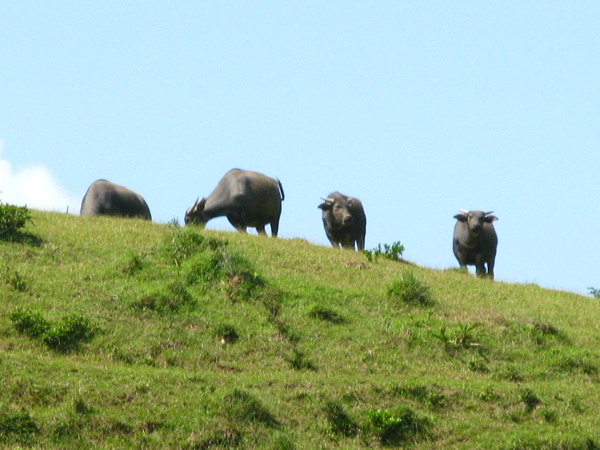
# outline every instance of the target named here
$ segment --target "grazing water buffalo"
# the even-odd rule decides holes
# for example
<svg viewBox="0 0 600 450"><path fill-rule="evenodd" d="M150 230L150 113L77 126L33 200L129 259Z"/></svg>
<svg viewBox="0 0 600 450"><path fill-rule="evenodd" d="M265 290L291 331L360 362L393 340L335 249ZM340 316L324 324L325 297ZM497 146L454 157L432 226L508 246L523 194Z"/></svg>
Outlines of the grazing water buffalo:
<svg viewBox="0 0 600 450"><path fill-rule="evenodd" d="M265 228L266 224L270 224L272 237L277 237L282 203L285 197L282 185L280 181L266 176L260 173L237 169L232 169L223 176L212 193L208 197L196 202L185 213L185 223L205 224L210 220L216 217L226 216L229 221L238 231L245 232L247 227L255 227L259 234L266 235Z"/></svg>
<svg viewBox="0 0 600 450"><path fill-rule="evenodd" d="M487 274L493 281L494 277L494 268L498 239L493 224L498 218L491 215L493 211L487 212L458 210L462 213L454 216L457 221L455 226L453 240L453 252L459 263L461 268L470 265L476 266L476 274L483 277L486 273L486 269L485 265L487 264Z"/></svg>
<svg viewBox="0 0 600 450"><path fill-rule="evenodd" d="M322 219L326 234L329 240L334 247L338 247L354 249L356 244L358 250L364 250L366 230L366 216L361 202L356 198L346 196L338 192L330 193L327 198L321 198L324 202L318 206L322 211Z"/></svg>
<svg viewBox="0 0 600 450"><path fill-rule="evenodd" d="M97 180L90 185L82 201L80 213L81 216L88 216L105 215L131 217L140 217L144 219L151 220L151 214L148 205L142 196L125 187L110 182L106 180Z"/></svg>

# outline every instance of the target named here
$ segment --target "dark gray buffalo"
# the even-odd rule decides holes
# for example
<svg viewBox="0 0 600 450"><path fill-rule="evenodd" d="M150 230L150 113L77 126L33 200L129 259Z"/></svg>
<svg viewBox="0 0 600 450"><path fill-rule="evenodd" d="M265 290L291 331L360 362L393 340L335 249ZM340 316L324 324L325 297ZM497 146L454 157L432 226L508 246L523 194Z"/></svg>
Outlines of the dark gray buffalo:
<svg viewBox="0 0 600 450"><path fill-rule="evenodd" d="M88 216L105 215L129 217L140 217L144 219L151 220L151 214L148 205L142 196L123 186L118 185L105 180L97 180L90 185L82 201L80 213L81 216Z"/></svg>
<svg viewBox="0 0 600 450"><path fill-rule="evenodd" d="M498 239L493 224L498 218L491 215L493 211L487 212L458 210L462 213L454 216L457 221L455 226L453 240L453 252L459 263L461 268L470 265L475 265L477 276L482 276L486 275L486 269L485 265L487 265L487 274L493 281L494 277L494 268Z"/></svg>
<svg viewBox="0 0 600 450"><path fill-rule="evenodd" d="M205 224L210 220L216 217L226 216L229 221L238 231L245 232L247 227L255 227L259 234L266 235L265 226L270 223L272 237L277 237L282 204L285 197L282 185L278 180L266 176L260 173L237 169L233 169L226 173L209 196L198 201L185 212L185 223Z"/></svg>
<svg viewBox="0 0 600 450"><path fill-rule="evenodd" d="M358 250L364 250L366 230L366 216L362 204L359 199L346 196L338 192L333 192L326 198L321 198L324 202L318 206L322 211L322 219L326 234L329 240L334 247L340 247L350 249L354 249L356 244Z"/></svg>

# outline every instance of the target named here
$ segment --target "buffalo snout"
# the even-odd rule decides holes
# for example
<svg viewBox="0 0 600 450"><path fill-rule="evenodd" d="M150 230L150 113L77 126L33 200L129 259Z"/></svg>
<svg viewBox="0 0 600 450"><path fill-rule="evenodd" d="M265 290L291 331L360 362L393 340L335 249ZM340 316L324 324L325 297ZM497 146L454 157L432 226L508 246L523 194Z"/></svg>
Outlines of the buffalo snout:
<svg viewBox="0 0 600 450"><path fill-rule="evenodd" d="M343 218L343 224L346 225L351 225L353 221L353 217L350 215L348 215Z"/></svg>

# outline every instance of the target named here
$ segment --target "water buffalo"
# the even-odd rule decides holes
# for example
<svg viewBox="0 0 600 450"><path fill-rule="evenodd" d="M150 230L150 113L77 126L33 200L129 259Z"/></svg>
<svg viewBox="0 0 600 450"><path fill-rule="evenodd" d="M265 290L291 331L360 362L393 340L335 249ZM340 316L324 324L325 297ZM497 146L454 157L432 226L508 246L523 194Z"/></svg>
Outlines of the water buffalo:
<svg viewBox="0 0 600 450"><path fill-rule="evenodd" d="M266 224L270 224L272 237L277 237L282 203L285 197L282 185L280 181L266 176L260 173L237 169L233 169L226 173L209 196L198 201L185 212L185 223L205 224L210 220L216 217L226 216L229 221L238 231L245 232L247 227L255 227L259 234L266 235L265 228Z"/></svg>
<svg viewBox="0 0 600 450"><path fill-rule="evenodd" d="M486 269L485 265L487 265L487 274L493 281L494 277L494 268L498 239L493 224L498 218L491 215L493 211L487 212L458 210L462 213L454 216L457 221L455 226L453 240L453 252L459 263L461 268L471 265L476 266L476 275L481 276L486 275Z"/></svg>
<svg viewBox="0 0 600 450"><path fill-rule="evenodd" d="M121 185L114 184L106 180L101 179L92 183L88 189L82 201L80 213L81 216L88 216L105 215L131 217L140 217L144 219L151 220L151 214L148 205L142 196Z"/></svg>
<svg viewBox="0 0 600 450"><path fill-rule="evenodd" d="M334 247L338 247L354 249L356 244L358 250L364 250L366 230L366 216L362 204L359 199L346 196L338 192L333 192L326 198L321 198L324 202L318 206L322 211L322 219L326 234L329 240Z"/></svg>

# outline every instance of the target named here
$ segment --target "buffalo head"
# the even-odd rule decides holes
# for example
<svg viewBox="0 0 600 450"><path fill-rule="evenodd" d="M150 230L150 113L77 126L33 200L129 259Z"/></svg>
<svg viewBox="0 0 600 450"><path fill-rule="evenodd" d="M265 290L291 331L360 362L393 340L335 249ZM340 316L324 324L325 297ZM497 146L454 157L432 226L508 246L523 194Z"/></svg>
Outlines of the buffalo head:
<svg viewBox="0 0 600 450"><path fill-rule="evenodd" d="M455 215L454 218L461 222L466 222L469 233L473 236L478 236L482 229L485 223L491 223L497 219L497 217L489 215L494 211L485 212L479 211L473 211L459 210L462 214Z"/></svg>
<svg viewBox="0 0 600 450"><path fill-rule="evenodd" d="M324 211L329 211L333 216L333 222L340 227L345 226L345 227L349 226L354 222L354 218L351 212L353 208L353 198L337 195L336 198L329 197L327 198L321 198L324 202L318 206Z"/></svg>
<svg viewBox="0 0 600 450"><path fill-rule="evenodd" d="M200 199L202 200L197 199L193 206L190 207L186 212L184 222L185 220L185 224L191 223L194 224L204 224L208 221L205 218L203 213L206 202L205 198Z"/></svg>

